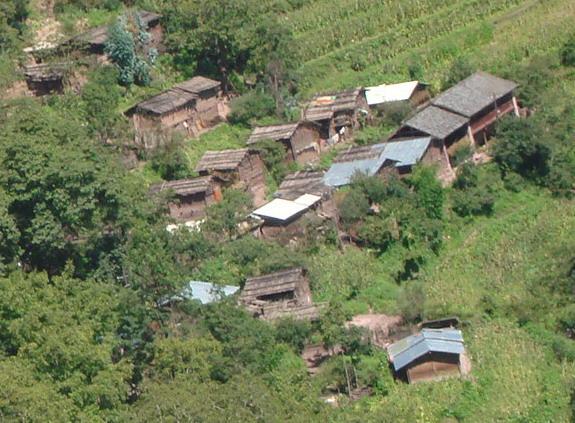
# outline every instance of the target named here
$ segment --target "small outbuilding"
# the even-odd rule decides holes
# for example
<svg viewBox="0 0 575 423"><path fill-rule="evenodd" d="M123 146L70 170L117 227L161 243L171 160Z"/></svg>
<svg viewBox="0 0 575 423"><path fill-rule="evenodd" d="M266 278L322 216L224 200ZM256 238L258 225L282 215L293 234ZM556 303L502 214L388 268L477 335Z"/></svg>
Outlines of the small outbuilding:
<svg viewBox="0 0 575 423"><path fill-rule="evenodd" d="M263 127L255 127L246 144L252 145L265 140L280 141L285 148L286 152L285 160L288 162L294 161L303 164L317 161L321 152L320 129L316 123L302 121L297 123L267 126Z"/></svg>
<svg viewBox="0 0 575 423"><path fill-rule="evenodd" d="M36 96L42 96L52 94L61 94L64 90L64 82L67 72L69 66L65 63L45 63L41 64L29 65L24 66L23 71L28 89Z"/></svg>
<svg viewBox="0 0 575 423"><path fill-rule="evenodd" d="M381 110L399 105L408 105L412 107L416 107L430 100L430 95L428 89L428 85L417 81L411 81L394 84L384 84L377 86L366 88L366 97L369 107Z"/></svg>
<svg viewBox="0 0 575 423"><path fill-rule="evenodd" d="M317 95L313 98L304 111L304 119L310 121L318 123L321 129L321 137L327 140L330 145L338 142L346 138L349 132L360 127L361 121L361 117L369 117L369 106L366 98L365 91L362 87L348 90L335 93L321 95Z"/></svg>
<svg viewBox="0 0 575 423"><path fill-rule="evenodd" d="M451 329L422 329L420 333L406 337L388 346L387 350L390 362L393 367L396 377L409 383L443 379L449 377L459 376L463 373L462 364L465 351L461 330Z"/></svg>
<svg viewBox="0 0 575 423"><path fill-rule="evenodd" d="M430 137L417 137L413 138L401 139L385 143L385 148L383 154L385 158L394 162L393 165L400 177L411 173L414 166L419 163L427 165L435 165L439 168L440 172L444 170L451 171L451 167L448 155L443 143Z"/></svg>
<svg viewBox="0 0 575 423"><path fill-rule="evenodd" d="M319 312L313 304L306 270L302 268L293 268L257 277L247 279L240 295L240 303L256 316L263 319L272 320L288 317L303 320L313 320L319 318Z"/></svg>
<svg viewBox="0 0 575 423"><path fill-rule="evenodd" d="M195 137L213 127L218 123L225 119L225 106L220 82L200 76L196 77L176 85L172 88L138 104L127 111L126 115L132 119L136 135L136 143L148 150L163 144L171 131L179 131L191 137Z"/></svg>
<svg viewBox="0 0 575 423"><path fill-rule="evenodd" d="M195 221L203 219L206 214L206 208L220 199L221 195L218 186L213 184L212 178L209 176L180 180L165 182L153 185L150 189L150 193L155 194L165 193L168 197L168 204L170 216L174 219L180 222Z"/></svg>
<svg viewBox="0 0 575 423"><path fill-rule="evenodd" d="M195 170L202 176L213 176L214 182L225 188L231 188L244 190L249 193L255 206L259 206L265 202L266 191L265 176L265 166L257 150L245 149L214 151L207 151L202 157L197 165Z"/></svg>

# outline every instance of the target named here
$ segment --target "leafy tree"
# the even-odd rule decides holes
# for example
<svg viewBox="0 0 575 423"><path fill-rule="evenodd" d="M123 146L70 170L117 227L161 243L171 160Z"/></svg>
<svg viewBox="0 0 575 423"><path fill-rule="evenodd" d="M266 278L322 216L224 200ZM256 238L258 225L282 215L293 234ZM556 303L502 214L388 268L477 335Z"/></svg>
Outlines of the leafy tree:
<svg viewBox="0 0 575 423"><path fill-rule="evenodd" d="M342 222L346 225L350 225L366 217L369 211L370 205L367 197L361 190L351 190L344 199L339 209L339 215Z"/></svg>
<svg viewBox="0 0 575 423"><path fill-rule="evenodd" d="M183 144L179 139L176 139L171 142L167 143L163 146L159 147L153 154L150 160L150 163L153 169L165 180L174 180L183 179L191 177L193 173L190 167L190 163Z"/></svg>
<svg viewBox="0 0 575 423"><path fill-rule="evenodd" d="M138 85L148 85L150 82L150 70L151 66L155 60L157 53L155 50L147 48L149 40L149 35L145 30L145 26L137 14L132 16L122 16L110 27L106 44L105 51L113 63L117 65L119 72L118 81L123 85L129 86L134 83Z"/></svg>
<svg viewBox="0 0 575 423"><path fill-rule="evenodd" d="M286 174L288 170L284 162L286 154L286 148L282 143L272 140L263 140L252 146L258 151L268 171L272 176L276 182L280 182Z"/></svg>
<svg viewBox="0 0 575 423"><path fill-rule="evenodd" d="M0 54L6 50L14 48L20 36L21 36L25 28L25 21L29 14L29 0L4 0L0 5Z"/></svg>

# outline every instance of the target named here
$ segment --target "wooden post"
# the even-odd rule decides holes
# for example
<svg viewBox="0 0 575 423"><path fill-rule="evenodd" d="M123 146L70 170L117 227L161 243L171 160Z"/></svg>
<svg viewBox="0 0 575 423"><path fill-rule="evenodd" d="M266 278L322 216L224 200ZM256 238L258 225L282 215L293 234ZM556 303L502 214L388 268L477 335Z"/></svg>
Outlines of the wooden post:
<svg viewBox="0 0 575 423"><path fill-rule="evenodd" d="M475 138L472 132L471 125L468 125L468 137L470 138L472 147L474 150L476 147L476 143Z"/></svg>
<svg viewBox="0 0 575 423"><path fill-rule="evenodd" d="M512 100L514 108L514 110L516 117L520 117L519 109L516 97L514 96L513 95Z"/></svg>

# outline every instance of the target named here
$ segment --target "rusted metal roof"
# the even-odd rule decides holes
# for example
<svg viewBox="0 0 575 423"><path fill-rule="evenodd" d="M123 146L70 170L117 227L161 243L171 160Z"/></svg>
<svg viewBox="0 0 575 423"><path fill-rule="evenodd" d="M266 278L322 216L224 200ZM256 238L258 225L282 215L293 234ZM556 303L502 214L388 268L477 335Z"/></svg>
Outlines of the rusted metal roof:
<svg viewBox="0 0 575 423"><path fill-rule="evenodd" d="M299 172L288 174L281 183L278 189L274 195L274 197L289 200L294 200L305 194L310 194L326 198L330 196L332 192L332 188L326 185L323 180L324 172L300 171Z"/></svg>
<svg viewBox="0 0 575 423"><path fill-rule="evenodd" d="M244 148L246 149L225 150L219 151L208 151L204 154L195 168L196 172L219 170L233 170L237 169L241 162L249 153L250 149Z"/></svg>
<svg viewBox="0 0 575 423"><path fill-rule="evenodd" d="M469 124L469 119L460 115L456 114L435 106L430 106L425 108L405 122L404 125L431 136L438 139L444 139Z"/></svg>
<svg viewBox="0 0 575 423"><path fill-rule="evenodd" d="M295 291L299 284L307 284L306 271L302 268L293 268L284 270L261 276L247 279L240 296L240 301L246 305L256 300L261 296L265 296L275 294L286 293Z"/></svg>
<svg viewBox="0 0 575 423"><path fill-rule="evenodd" d="M461 354L465 351L463 343L463 339L461 331L454 329L422 329L420 333L410 336L390 345L387 349L389 358L393 365L395 370L398 371L422 356L431 352L438 352L454 354Z"/></svg>
<svg viewBox="0 0 575 423"><path fill-rule="evenodd" d="M477 72L440 94L432 100L432 104L442 108L469 118L491 105L496 103L497 100L511 93L518 85L514 81L506 80L484 72Z"/></svg>
<svg viewBox="0 0 575 423"><path fill-rule="evenodd" d="M276 141L285 140L289 140L292 136L298 127L299 123L294 123L292 124L288 124L276 125L261 127L257 127L254 129L247 142L247 144L252 144L260 141L269 139Z"/></svg>
<svg viewBox="0 0 575 423"><path fill-rule="evenodd" d="M212 189L211 180L211 176L210 176L164 182L150 186L150 193L156 193L168 191L172 191L179 196L185 196L205 192L210 192Z"/></svg>
<svg viewBox="0 0 575 423"><path fill-rule="evenodd" d="M361 94L362 96L363 88L355 88L335 93L323 95L318 95L313 98L307 107L304 113L305 119L311 121L318 121L332 118L335 112L355 111L357 107L357 99Z"/></svg>

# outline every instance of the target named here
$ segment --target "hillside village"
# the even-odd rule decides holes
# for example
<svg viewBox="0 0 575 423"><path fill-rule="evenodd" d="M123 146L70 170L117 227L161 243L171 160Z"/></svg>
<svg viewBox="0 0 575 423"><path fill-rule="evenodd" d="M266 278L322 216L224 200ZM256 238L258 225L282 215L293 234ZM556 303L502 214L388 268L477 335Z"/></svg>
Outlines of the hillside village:
<svg viewBox="0 0 575 423"><path fill-rule="evenodd" d="M0 419L7 421L428 421L447 422L520 421L573 421L575 369L573 288L575 284L575 36L569 24L575 8L561 0L448 5L443 2L345 2L349 15L319 1L256 2L94 2L56 0L0 10L0 23L7 28L0 64L0 240L0 379L7 390L0 397ZM385 9L397 18L398 35L375 27L389 17L364 18ZM59 28L47 42L31 29L49 23ZM455 16L476 8L477 26L464 24ZM337 32L319 17L358 26L354 36L344 24ZM420 47L416 22L427 22L430 29ZM566 15L546 30L542 16ZM414 43L411 55L403 55L404 37ZM533 34L521 30L532 22Z"/></svg>

